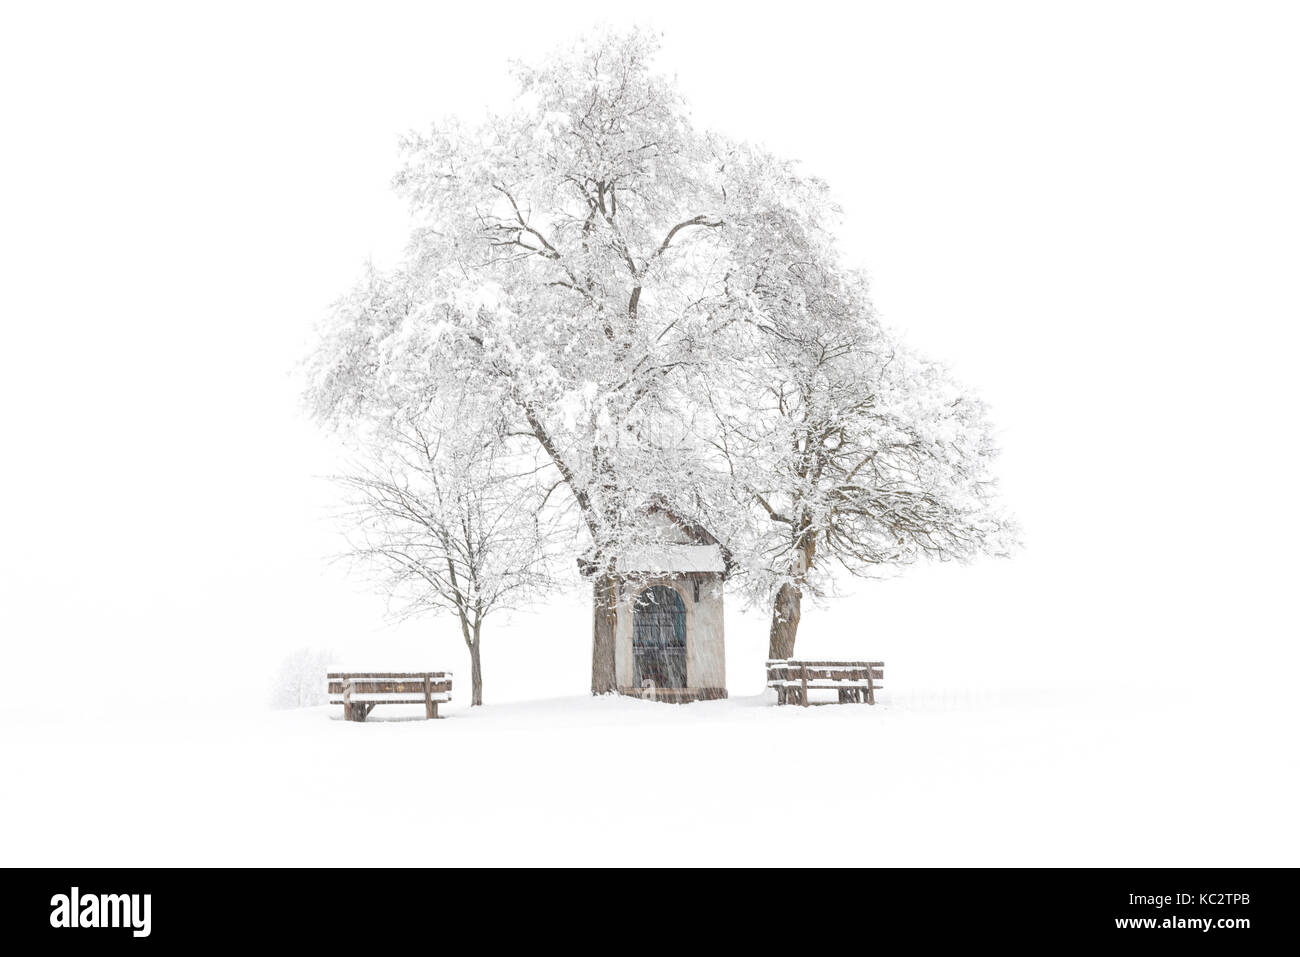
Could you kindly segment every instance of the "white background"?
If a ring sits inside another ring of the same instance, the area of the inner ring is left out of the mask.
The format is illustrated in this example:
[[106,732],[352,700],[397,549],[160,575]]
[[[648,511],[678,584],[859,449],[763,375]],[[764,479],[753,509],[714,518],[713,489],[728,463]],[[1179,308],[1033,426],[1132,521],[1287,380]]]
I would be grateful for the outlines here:
[[[1290,4],[1018,3],[663,3],[640,21],[664,32],[663,68],[677,74],[699,124],[763,143],[827,179],[846,210],[845,248],[868,270],[883,319],[990,399],[1003,443],[1004,495],[1025,526],[1026,548],[1012,561],[915,570],[805,616],[800,652],[885,657],[896,689],[1006,689],[1085,696],[1102,683],[1133,696],[1175,687],[1224,712],[1256,700],[1291,701],[1296,673],[1294,376],[1300,224],[1297,24]],[[321,560],[337,547],[323,514],[334,447],[300,412],[292,373],[317,318],[369,258],[390,263],[404,241],[405,211],[389,190],[398,134],[449,113],[474,116],[508,97],[507,59],[532,57],[612,15],[609,3],[26,4],[0,13],[0,456],[0,666],[7,708],[40,707],[55,674],[61,707],[149,710],[174,697],[196,710],[265,702],[270,673],[289,650],[311,644],[368,666],[468,667],[452,621],[391,626],[381,600]],[[576,592],[486,635],[487,702],[581,692],[588,685],[589,621]],[[729,609],[728,678],[734,695],[761,690],[766,621]],[[1293,721],[1248,724],[1294,769]]]

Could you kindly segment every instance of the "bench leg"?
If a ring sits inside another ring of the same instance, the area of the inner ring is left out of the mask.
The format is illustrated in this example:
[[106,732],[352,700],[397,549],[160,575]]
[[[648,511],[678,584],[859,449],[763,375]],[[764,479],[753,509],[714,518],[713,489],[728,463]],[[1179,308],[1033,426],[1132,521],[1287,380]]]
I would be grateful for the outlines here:
[[433,720],[438,718],[438,702],[434,701],[430,701],[430,716]]
[[343,706],[344,712],[344,720],[358,722],[364,721],[367,715],[374,705],[361,702],[344,702]]

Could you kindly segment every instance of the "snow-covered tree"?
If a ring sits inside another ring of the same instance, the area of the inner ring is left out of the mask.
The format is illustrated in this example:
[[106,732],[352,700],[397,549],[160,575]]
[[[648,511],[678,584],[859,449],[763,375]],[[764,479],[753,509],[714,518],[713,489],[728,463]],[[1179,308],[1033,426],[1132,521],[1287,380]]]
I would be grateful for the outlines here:
[[746,285],[752,310],[727,379],[699,383],[709,402],[709,415],[699,417],[730,478],[730,503],[714,501],[713,512],[727,516],[725,533],[753,598],[771,604],[770,658],[792,657],[805,593],[820,595],[833,584],[835,566],[857,576],[871,576],[922,559],[967,559],[979,554],[1005,554],[1015,541],[1015,525],[996,505],[991,467],[996,451],[985,406],[937,364],[921,360],[892,339],[876,320],[860,276],[836,271],[831,253],[806,247],[804,256],[790,259],[787,252],[804,244],[795,238],[764,260]]
[[295,651],[283,660],[273,682],[271,700],[272,707],[288,709],[311,707],[328,703],[327,676],[330,663],[330,653],[305,646]]
[[429,407],[424,414],[386,420],[367,433],[356,469],[335,479],[346,490],[348,503],[342,515],[352,557],[369,570],[402,616],[449,612],[456,616],[471,662],[471,706],[482,705],[481,639],[486,618],[499,610],[519,607],[548,586],[552,531],[544,504],[546,490],[537,482],[535,466],[507,453],[499,431],[500,419],[479,400],[463,396],[455,404]]
[[406,162],[396,181],[417,220],[404,261],[388,273],[372,270],[332,313],[311,364],[310,400],[319,418],[333,422],[403,416],[449,390],[466,388],[507,412],[511,420],[502,435],[542,451],[564,503],[585,535],[577,560],[594,587],[592,692],[614,691],[615,578],[618,558],[644,530],[637,518],[652,498],[690,507],[710,480],[681,409],[696,401],[693,382],[727,372],[715,365],[734,351],[721,345],[748,307],[731,278],[747,271],[750,252],[784,235],[773,222],[815,233],[830,211],[824,188],[763,151],[694,129],[674,85],[649,66],[657,41],[643,32],[599,36],[538,66],[516,66],[520,94],[512,110],[473,126],[450,120],[405,141]]

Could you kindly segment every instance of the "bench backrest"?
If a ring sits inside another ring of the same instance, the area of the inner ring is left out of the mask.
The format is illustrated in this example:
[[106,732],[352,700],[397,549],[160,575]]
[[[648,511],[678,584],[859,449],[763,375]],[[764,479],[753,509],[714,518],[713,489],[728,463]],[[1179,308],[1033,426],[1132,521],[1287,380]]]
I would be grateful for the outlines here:
[[883,681],[883,662],[864,662],[807,661],[789,659],[767,661],[768,680],[800,680],[806,677],[808,681],[827,680],[862,680]]
[[425,690],[425,680],[428,679],[430,692],[450,692],[452,684],[450,672],[429,672],[425,673],[328,673],[330,695],[342,695],[345,691],[345,685],[349,685],[353,694],[422,694]]

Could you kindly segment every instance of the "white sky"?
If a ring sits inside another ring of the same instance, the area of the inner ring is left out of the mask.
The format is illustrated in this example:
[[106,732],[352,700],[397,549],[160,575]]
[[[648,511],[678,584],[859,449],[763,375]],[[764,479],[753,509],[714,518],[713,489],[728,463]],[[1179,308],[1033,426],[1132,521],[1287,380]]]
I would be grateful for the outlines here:
[[[645,21],[665,32],[664,67],[677,73],[699,124],[763,143],[828,179],[847,211],[846,247],[870,272],[880,313],[926,353],[946,360],[993,403],[1004,444],[1005,495],[1026,526],[1027,549],[1013,561],[914,572],[805,617],[801,652],[882,655],[910,683],[958,684],[991,674],[1041,688],[1081,682],[1098,668],[1116,680],[1250,688],[1295,672],[1294,358],[1300,221],[1297,16],[1289,4],[703,3],[657,3]],[[3,563],[0,567],[0,674],[60,671],[97,695],[118,695],[180,668],[199,696],[263,695],[269,669],[292,647],[318,644],[376,666],[468,667],[450,621],[393,629],[379,600],[320,561],[335,545],[319,514],[332,448],[299,413],[290,373],[315,319],[369,258],[391,259],[404,238],[404,209],[388,190],[399,133],[447,113],[475,114],[510,92],[504,63],[567,41],[613,10],[608,3],[370,3],[7,5],[0,15],[0,252]],[[487,697],[582,691],[588,682],[589,625],[580,601],[569,598],[486,641]],[[759,690],[766,621],[732,615],[727,642],[732,693]]]

